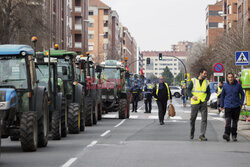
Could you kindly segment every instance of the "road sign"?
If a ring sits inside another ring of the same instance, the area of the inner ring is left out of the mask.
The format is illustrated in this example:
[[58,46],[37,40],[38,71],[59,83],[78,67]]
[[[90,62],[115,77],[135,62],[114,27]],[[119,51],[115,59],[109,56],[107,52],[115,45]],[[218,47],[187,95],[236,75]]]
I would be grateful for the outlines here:
[[214,73],[214,76],[221,77],[219,76],[223,76],[223,73]]
[[244,65],[249,65],[249,52],[245,51],[237,51],[235,54],[235,64],[239,66]]
[[220,73],[223,72],[224,67],[223,66],[221,63],[216,63],[214,66],[214,70],[216,73]]

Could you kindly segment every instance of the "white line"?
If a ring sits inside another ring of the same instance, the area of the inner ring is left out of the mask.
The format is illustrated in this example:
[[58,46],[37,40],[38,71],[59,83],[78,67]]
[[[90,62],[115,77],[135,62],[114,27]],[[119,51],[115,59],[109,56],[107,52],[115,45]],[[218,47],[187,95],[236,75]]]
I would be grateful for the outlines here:
[[89,147],[87,148],[92,147],[97,144],[98,141],[92,141],[91,144],[90,144],[86,147]]
[[140,110],[143,106],[142,104],[142,106],[137,109]]
[[214,113],[208,113],[208,115],[215,116],[219,115],[218,114]]
[[174,117],[170,117],[171,120],[182,120],[182,117],[180,116],[176,116]]
[[108,130],[99,136],[103,137],[107,135],[107,134],[111,132],[111,130]]
[[158,119],[158,116],[148,116],[148,119]]
[[69,159],[66,163],[61,166],[63,167],[68,167],[74,163],[77,159],[76,157]]
[[125,119],[123,120],[118,124],[115,126],[114,127],[116,128],[122,125],[125,121]]
[[131,115],[130,118],[133,119],[137,119],[139,117],[136,115]]
[[104,118],[116,118],[118,116],[115,114],[107,114],[102,116]]

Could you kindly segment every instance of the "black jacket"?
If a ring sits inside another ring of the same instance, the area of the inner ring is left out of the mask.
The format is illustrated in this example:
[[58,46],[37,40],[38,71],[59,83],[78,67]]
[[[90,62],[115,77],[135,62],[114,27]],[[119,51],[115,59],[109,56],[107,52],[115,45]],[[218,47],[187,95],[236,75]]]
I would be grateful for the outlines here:
[[[156,94],[156,89],[157,85],[154,87],[153,92],[153,96],[159,100],[156,100],[163,103],[167,103],[168,99],[168,91],[166,86],[165,83],[160,84],[162,83],[159,84],[159,88],[158,97]],[[170,95],[170,99],[172,99],[172,95],[170,90],[169,88]]]

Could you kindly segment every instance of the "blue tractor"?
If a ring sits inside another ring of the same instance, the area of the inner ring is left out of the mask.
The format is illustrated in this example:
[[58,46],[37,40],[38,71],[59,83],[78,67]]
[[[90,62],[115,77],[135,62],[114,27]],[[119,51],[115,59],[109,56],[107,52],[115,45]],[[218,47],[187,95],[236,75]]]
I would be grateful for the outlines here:
[[45,87],[38,86],[39,81],[37,79],[36,75],[36,71],[34,61],[34,50],[30,46],[26,45],[0,45],[0,112],[1,134],[1,138],[6,138],[10,137],[12,141],[13,140],[20,140],[22,149],[24,151],[36,151],[37,147],[43,147],[47,146],[48,140],[49,114],[48,105],[48,98]]

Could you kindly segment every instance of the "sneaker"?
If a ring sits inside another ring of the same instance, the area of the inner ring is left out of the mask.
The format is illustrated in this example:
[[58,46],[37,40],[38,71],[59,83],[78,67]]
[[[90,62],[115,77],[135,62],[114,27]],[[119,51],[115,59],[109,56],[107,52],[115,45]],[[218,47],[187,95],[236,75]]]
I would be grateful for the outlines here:
[[190,135],[190,140],[193,140],[194,139],[194,135]]
[[237,142],[237,136],[232,136],[232,140],[235,142]]
[[223,139],[227,141],[228,143],[230,140],[230,136],[228,134],[224,134],[223,137]]
[[207,138],[203,135],[199,136],[199,139],[197,140],[202,141],[207,141]]

